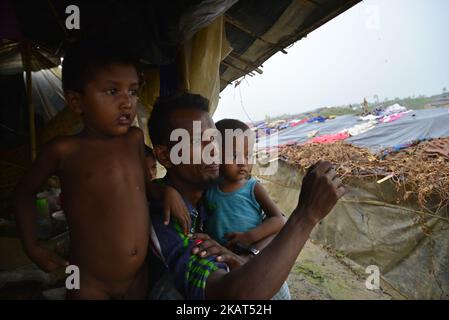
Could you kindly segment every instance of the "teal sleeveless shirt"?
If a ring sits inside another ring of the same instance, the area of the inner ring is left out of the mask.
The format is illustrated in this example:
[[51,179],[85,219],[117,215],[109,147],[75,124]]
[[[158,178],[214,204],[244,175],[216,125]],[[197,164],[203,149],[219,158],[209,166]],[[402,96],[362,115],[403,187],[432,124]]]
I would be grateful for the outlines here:
[[218,184],[207,190],[205,196],[207,207],[211,213],[206,223],[206,231],[210,236],[224,246],[228,240],[224,237],[225,233],[232,232],[246,232],[262,223],[262,210],[255,197],[254,190],[257,180],[251,177],[250,180],[241,188],[232,192],[226,193],[220,190]]

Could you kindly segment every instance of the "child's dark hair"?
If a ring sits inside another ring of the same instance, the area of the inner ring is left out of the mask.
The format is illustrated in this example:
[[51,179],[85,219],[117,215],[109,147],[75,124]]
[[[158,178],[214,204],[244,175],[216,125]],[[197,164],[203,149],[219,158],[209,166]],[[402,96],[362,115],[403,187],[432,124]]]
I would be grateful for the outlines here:
[[156,160],[153,149],[150,147],[146,145],[145,144],[145,149],[144,147],[145,153],[145,157],[148,158],[153,158],[151,159]]
[[223,137],[225,136],[225,130],[228,129],[237,130],[235,129],[240,129],[244,132],[249,129],[250,129],[248,125],[241,121],[236,119],[223,119],[219,121],[214,124]]
[[82,92],[85,85],[93,76],[95,68],[102,68],[114,64],[133,65],[136,69],[137,73],[140,78],[140,65],[136,54],[132,52],[127,48],[116,44],[112,44],[104,42],[91,40],[81,40],[70,46],[64,56],[62,67],[62,85],[64,91],[70,90],[78,92]]
[[164,145],[168,144],[171,130],[170,123],[169,121],[171,113],[179,109],[190,109],[209,112],[209,100],[198,94],[195,94],[184,92],[170,96],[158,98],[154,106],[148,123],[149,133],[153,146],[158,144],[160,145]]

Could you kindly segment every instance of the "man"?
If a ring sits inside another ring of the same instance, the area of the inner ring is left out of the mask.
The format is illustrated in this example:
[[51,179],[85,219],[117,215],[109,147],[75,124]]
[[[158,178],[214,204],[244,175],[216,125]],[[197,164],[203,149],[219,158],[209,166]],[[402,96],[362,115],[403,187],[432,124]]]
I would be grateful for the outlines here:
[[[337,201],[345,191],[331,164],[327,162],[319,162],[309,169],[304,179],[298,205],[279,234],[258,254],[244,263],[235,255],[203,236],[199,238],[190,238],[184,234],[178,224],[173,221],[166,227],[163,222],[163,208],[157,203],[153,202],[151,209],[151,217],[153,225],[152,240],[153,246],[171,275],[176,287],[186,299],[270,299],[279,289],[287,277],[296,259],[308,238],[314,226],[329,213]],[[206,130],[216,128],[208,112],[208,100],[198,95],[183,93],[174,96],[159,99],[155,105],[149,123],[150,135],[157,160],[168,170],[163,182],[173,187],[181,194],[191,215],[192,223],[192,232],[207,231],[201,229],[208,214],[202,203],[203,192],[217,179],[219,166],[215,164],[206,164],[202,158],[199,164],[189,163],[175,164],[171,151],[178,141],[170,141],[170,133],[176,129],[185,129],[193,138],[189,143],[191,161],[194,153],[212,149],[211,154],[219,151],[210,145],[214,143],[212,138],[205,141],[196,141],[193,134],[194,122],[199,121],[201,125],[201,137]],[[207,256],[195,255],[191,251],[210,251]],[[211,251],[219,255],[210,256]]]

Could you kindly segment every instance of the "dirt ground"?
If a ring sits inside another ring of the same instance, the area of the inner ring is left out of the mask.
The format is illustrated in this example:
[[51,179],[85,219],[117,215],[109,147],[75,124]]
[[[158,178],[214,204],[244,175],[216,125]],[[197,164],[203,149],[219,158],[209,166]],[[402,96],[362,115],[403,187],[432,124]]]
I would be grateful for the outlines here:
[[[404,298],[381,280],[381,288],[377,290],[368,290],[365,286],[365,282],[368,275],[364,273],[364,269],[345,257],[341,253],[335,252],[314,242],[309,240],[299,256],[288,278],[288,282],[292,298],[296,300],[363,300],[379,299],[386,300]],[[4,253],[9,250],[8,259],[3,259],[4,264],[7,260],[11,267],[15,270],[11,272],[0,272],[0,299],[58,299],[65,293],[47,289],[58,287],[57,281],[32,264],[22,267],[18,267],[28,261],[24,254],[16,255],[22,250],[18,239],[9,238],[9,242],[0,241],[3,245]],[[4,284],[14,279],[13,283]],[[9,259],[15,255],[17,259]],[[47,292],[42,296],[43,291]]]
[[370,290],[366,288],[365,282],[369,274],[365,274],[363,268],[359,266],[339,253],[336,253],[324,247],[309,240],[298,257],[294,266],[288,278],[288,282],[292,298],[295,300],[380,300],[405,299],[401,295],[384,282],[380,282],[380,289],[376,290]]

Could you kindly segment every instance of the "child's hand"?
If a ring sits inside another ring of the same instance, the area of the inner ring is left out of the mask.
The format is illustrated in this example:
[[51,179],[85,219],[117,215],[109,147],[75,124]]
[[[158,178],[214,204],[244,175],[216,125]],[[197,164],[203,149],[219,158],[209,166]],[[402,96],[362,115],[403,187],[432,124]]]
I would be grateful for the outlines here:
[[68,261],[64,259],[56,254],[46,249],[39,246],[37,246],[30,250],[29,251],[29,255],[32,261],[38,265],[41,269],[47,272],[51,272],[59,268],[69,265]]
[[226,243],[226,247],[232,249],[235,245],[238,241],[239,242],[245,245],[250,245],[254,242],[248,234],[249,233],[239,232],[229,232],[231,233],[227,233],[223,236],[229,240],[227,244]]
[[188,234],[191,226],[191,222],[190,215],[184,202],[181,196],[177,190],[167,185],[164,190],[164,224],[167,225],[169,224],[171,215],[180,223],[183,230],[185,234]]

